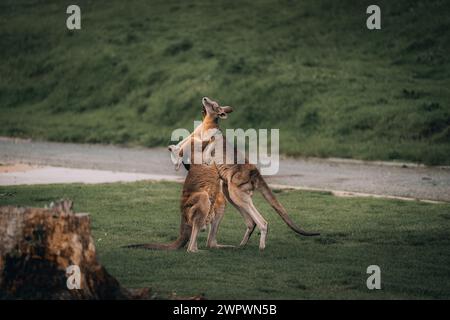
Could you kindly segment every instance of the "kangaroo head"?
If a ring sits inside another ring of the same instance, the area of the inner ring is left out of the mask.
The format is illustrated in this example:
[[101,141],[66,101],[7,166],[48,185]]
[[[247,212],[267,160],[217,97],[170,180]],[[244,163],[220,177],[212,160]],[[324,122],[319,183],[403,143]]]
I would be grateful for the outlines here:
[[219,118],[221,119],[225,119],[227,118],[227,114],[232,112],[233,111],[232,107],[228,106],[221,106],[215,101],[207,97],[202,97],[203,117],[208,116],[215,120]]

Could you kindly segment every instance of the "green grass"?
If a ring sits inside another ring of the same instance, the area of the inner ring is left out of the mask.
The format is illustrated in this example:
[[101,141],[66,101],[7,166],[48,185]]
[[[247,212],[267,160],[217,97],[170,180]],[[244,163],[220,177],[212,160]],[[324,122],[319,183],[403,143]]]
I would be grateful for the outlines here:
[[404,160],[434,164],[450,164],[450,6],[449,1],[377,1],[382,11],[382,31],[366,30],[366,9],[370,1],[331,0],[279,1],[201,1],[191,2],[174,0],[134,1],[78,1],[82,12],[82,31],[68,31],[65,26],[66,8],[71,1],[4,0],[0,5],[0,135],[63,141],[155,146],[169,144],[170,134],[177,127],[192,128],[194,119],[200,119],[200,97],[207,95],[235,107],[235,112],[224,125],[236,128],[280,128],[281,150],[284,154],[326,157],[330,156],[385,160]]
[[[74,199],[76,212],[90,212],[92,219],[92,229],[100,261],[125,287],[151,287],[163,294],[175,292],[181,296],[203,293],[210,299],[270,299],[300,299],[305,298],[330,299],[396,299],[400,298],[417,299],[450,298],[450,205],[390,200],[354,198],[337,198],[325,193],[289,191],[278,191],[277,196],[290,212],[292,217],[307,229],[322,231],[322,236],[315,238],[302,238],[295,235],[268,206],[260,196],[256,196],[256,205],[270,223],[266,251],[258,251],[258,236],[256,231],[247,247],[240,249],[208,250],[195,254],[188,254],[184,251],[164,252],[126,249],[120,246],[133,243],[171,241],[176,237],[179,225],[178,203],[182,185],[171,183],[140,183],[93,185],[59,185],[0,187],[0,204],[23,204],[42,207],[51,201],[66,197]],[[238,244],[245,230],[242,218],[234,209],[228,208],[219,233],[221,243]],[[382,290],[369,291],[366,287],[366,268],[373,264],[380,265]],[[200,243],[203,250],[207,233],[201,233]]]

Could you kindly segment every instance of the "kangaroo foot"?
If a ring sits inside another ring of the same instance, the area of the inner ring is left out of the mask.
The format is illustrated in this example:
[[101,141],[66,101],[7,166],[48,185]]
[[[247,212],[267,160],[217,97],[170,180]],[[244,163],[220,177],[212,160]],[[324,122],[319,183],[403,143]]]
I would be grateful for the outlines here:
[[214,249],[229,248],[233,248],[237,247],[233,245],[219,244],[215,243],[217,244],[210,245],[207,247]]

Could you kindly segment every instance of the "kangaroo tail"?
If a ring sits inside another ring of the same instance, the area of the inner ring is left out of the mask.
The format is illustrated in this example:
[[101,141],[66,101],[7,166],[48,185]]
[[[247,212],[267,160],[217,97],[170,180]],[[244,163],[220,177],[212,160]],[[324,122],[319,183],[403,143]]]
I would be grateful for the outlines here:
[[295,224],[288,214],[286,210],[282,205],[277,199],[259,172],[256,172],[255,176],[257,181],[257,187],[261,192],[263,196],[274,209],[280,216],[285,223],[295,232],[301,235],[306,236],[316,236],[321,234],[317,232],[308,232],[304,230]]
[[183,222],[183,216],[180,228],[180,233],[178,237],[175,241],[165,244],[156,243],[140,244],[135,244],[124,246],[124,248],[139,248],[151,250],[175,250],[183,248],[189,240],[192,227]]

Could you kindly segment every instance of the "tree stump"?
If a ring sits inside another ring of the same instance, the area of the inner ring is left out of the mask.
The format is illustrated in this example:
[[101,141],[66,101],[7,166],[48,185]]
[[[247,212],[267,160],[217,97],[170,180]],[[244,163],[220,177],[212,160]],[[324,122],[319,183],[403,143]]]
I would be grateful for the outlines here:
[[[90,219],[88,214],[74,213],[72,209],[72,202],[67,199],[47,208],[0,207],[0,299],[123,299],[132,298],[130,292],[120,286],[117,280],[109,274],[97,261],[95,247],[90,228]],[[68,266],[75,266],[80,272],[78,276],[80,289],[74,288],[70,286],[71,277],[66,274]]]

